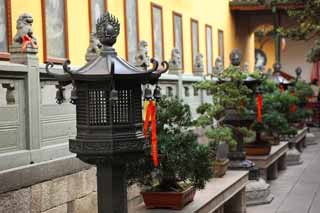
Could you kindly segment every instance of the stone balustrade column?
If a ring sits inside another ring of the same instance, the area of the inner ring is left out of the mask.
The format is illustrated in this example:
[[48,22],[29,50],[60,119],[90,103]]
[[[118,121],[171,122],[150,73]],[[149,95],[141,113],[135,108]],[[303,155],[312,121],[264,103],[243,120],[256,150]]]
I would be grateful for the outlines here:
[[40,144],[40,85],[39,66],[37,53],[39,48],[28,45],[24,50],[22,43],[14,42],[10,49],[10,62],[13,63],[22,64],[28,67],[28,72],[26,78],[26,111],[25,109],[26,117],[26,123],[27,149],[40,149],[41,145]]

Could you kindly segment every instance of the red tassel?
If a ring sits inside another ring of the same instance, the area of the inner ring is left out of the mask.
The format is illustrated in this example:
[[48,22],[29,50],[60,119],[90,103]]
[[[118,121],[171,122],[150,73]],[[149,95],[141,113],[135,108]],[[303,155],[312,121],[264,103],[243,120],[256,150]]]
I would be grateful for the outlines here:
[[151,146],[152,152],[152,156],[153,162],[155,167],[158,167],[158,157],[157,144],[156,125],[156,107],[153,101],[151,100],[150,100],[147,108],[146,117],[144,123],[144,133],[145,137],[147,136],[147,132],[150,118],[151,116],[151,140],[152,144]]
[[[292,104],[290,107],[290,111],[293,113],[295,113],[297,111],[297,107],[296,104]],[[295,96],[295,92],[291,92],[291,95],[294,96]]]
[[260,123],[262,123],[262,109],[263,103],[262,96],[261,94],[257,94],[257,98],[256,96],[257,100],[257,121]]
[[26,52],[25,51],[27,47],[27,45],[32,44],[30,45],[34,48],[37,48],[37,46],[27,34],[25,34],[22,38],[22,52]]
[[284,85],[282,84],[280,84],[279,87],[281,93],[285,91]]
[[239,103],[241,110],[244,106],[244,102],[243,99],[240,99],[240,103]]

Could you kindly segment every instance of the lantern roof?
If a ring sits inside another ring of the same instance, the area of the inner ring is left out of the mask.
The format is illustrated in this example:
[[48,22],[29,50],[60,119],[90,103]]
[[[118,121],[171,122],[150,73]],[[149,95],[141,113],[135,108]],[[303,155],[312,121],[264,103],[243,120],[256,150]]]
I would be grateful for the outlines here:
[[275,71],[272,76],[271,79],[277,84],[289,85],[293,84],[293,81],[290,81],[288,80],[284,77],[283,77],[279,71]]
[[66,60],[63,66],[65,73],[66,74],[60,75],[50,72],[49,66],[53,67],[53,64],[49,63],[46,66],[46,71],[60,81],[81,80],[95,80],[97,81],[109,78],[116,78],[118,79],[124,77],[127,79],[132,79],[144,81],[146,83],[154,83],[159,78],[161,74],[167,71],[169,66],[167,62],[163,61],[160,67],[158,62],[154,59],[150,61],[153,66],[151,69],[143,68],[138,68],[129,63],[125,60],[118,56],[116,50],[112,47],[115,43],[120,32],[120,24],[117,18],[107,12],[97,20],[96,31],[97,29],[97,37],[103,46],[99,56],[76,71],[72,71],[69,66],[70,61]]

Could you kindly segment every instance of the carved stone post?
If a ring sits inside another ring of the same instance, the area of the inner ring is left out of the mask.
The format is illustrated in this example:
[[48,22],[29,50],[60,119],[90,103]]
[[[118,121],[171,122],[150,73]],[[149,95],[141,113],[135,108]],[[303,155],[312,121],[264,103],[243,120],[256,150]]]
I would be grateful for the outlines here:
[[101,50],[100,50],[102,46],[98,39],[97,38],[95,33],[91,33],[90,35],[89,48],[88,46],[87,51],[85,56],[85,60],[88,62],[95,60],[99,55]]
[[193,66],[193,71],[194,75],[201,76],[204,74],[204,69],[203,54],[199,53],[197,53],[196,57],[195,55],[195,60]]
[[182,64],[181,53],[179,49],[177,48],[173,48],[171,54],[171,58],[169,62],[169,73],[172,74],[178,75],[178,81],[177,90],[178,98],[181,99],[183,98],[183,92],[184,86],[183,88],[182,70]]
[[148,42],[143,40],[139,42],[137,53],[135,57],[135,60],[134,65],[139,68],[145,69],[145,70],[149,67],[150,63],[150,57],[148,55]]
[[36,38],[33,36],[32,27],[33,19],[31,15],[32,14],[24,13],[18,17],[16,29],[17,31],[12,45],[10,48],[10,63],[16,63],[25,65],[28,67],[28,71],[26,81],[27,90],[26,107],[27,105],[26,114],[27,139],[30,148],[35,149],[40,149],[40,81],[38,63],[38,55],[37,57],[38,50]]

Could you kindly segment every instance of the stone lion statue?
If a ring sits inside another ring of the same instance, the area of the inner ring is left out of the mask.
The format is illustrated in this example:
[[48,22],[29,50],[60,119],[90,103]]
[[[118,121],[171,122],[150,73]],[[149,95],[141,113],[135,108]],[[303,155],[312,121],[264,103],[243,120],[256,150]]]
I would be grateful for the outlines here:
[[102,45],[98,39],[97,40],[96,33],[91,33],[90,35],[90,39],[89,48],[88,46],[85,58],[87,62],[91,61],[95,59],[99,56],[100,50],[102,46]]
[[177,48],[173,48],[171,52],[171,58],[169,62],[170,69],[176,69],[174,70],[182,69],[182,63],[180,50]]
[[203,58],[203,54],[199,53],[197,53],[197,55],[195,57],[194,67],[198,70],[203,70],[204,68]]
[[150,57],[148,55],[148,42],[143,40],[139,42],[137,53],[135,57],[135,66],[140,67],[146,68],[149,67],[150,63]]
[[224,69],[223,61],[221,57],[222,56],[218,56],[215,61],[214,73],[215,72],[217,74],[221,73]]
[[17,20],[16,26],[17,32],[14,38],[14,43],[22,44],[23,42],[23,38],[26,34],[36,46],[37,43],[37,40],[33,35],[32,25],[33,21],[32,15],[28,13],[22,13]]

